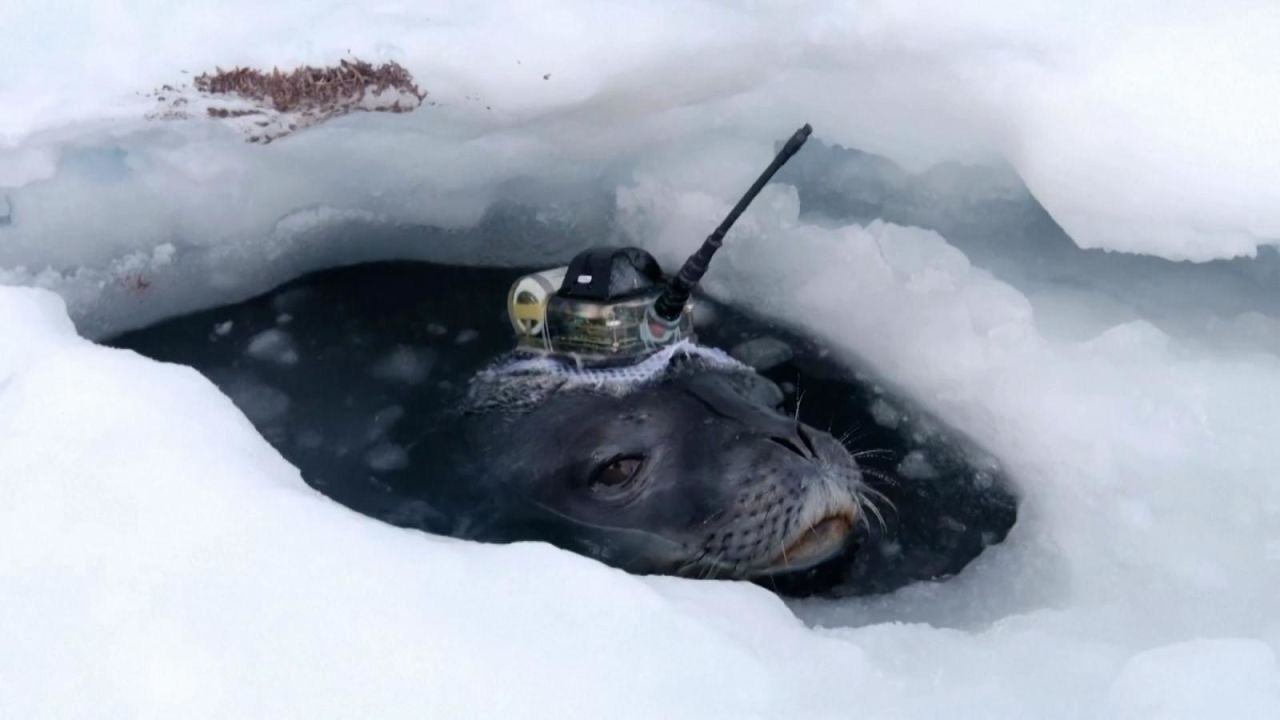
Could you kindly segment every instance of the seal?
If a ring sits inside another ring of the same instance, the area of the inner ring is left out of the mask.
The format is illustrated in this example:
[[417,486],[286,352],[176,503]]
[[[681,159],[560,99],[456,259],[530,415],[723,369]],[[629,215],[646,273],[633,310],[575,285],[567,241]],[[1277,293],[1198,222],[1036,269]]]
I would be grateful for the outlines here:
[[[676,345],[637,364],[600,370],[511,351],[509,318],[494,305],[521,270],[391,262],[334,268],[307,275],[255,298],[178,317],[111,339],[112,345],[198,369],[225,393],[313,489],[357,512],[387,523],[432,533],[495,542],[543,540],[636,572],[748,578],[786,595],[888,593],[910,583],[949,577],[1004,537],[1017,518],[1017,500],[1000,466],[887,384],[822,354],[824,344],[704,299],[715,320],[698,330],[703,345]],[[755,342],[771,336],[786,346]]]
[[541,539],[632,572],[708,577],[753,578],[808,569],[838,555],[852,545],[856,527],[877,512],[859,466],[847,449],[833,437],[779,411],[784,394],[775,384],[724,353],[686,341],[665,349],[633,367],[599,370],[579,368],[563,358],[515,356],[475,375],[463,406],[463,442],[454,467],[469,467],[477,495],[468,505],[485,509],[472,517],[464,535],[479,540]]

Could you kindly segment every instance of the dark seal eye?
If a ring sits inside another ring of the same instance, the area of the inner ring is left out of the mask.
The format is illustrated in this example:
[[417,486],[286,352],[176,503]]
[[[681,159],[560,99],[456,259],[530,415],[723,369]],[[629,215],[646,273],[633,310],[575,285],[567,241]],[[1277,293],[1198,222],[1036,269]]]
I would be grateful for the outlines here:
[[613,459],[597,469],[591,480],[591,486],[595,489],[610,491],[625,489],[634,481],[643,462],[643,458],[632,456],[626,456]]

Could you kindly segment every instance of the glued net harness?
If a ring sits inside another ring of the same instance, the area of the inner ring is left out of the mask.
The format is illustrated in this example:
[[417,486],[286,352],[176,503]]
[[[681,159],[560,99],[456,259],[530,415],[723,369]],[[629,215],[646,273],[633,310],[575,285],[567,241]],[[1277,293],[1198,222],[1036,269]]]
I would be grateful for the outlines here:
[[620,397],[682,375],[713,371],[744,375],[759,379],[753,369],[719,350],[684,340],[667,347],[634,364],[614,367],[585,367],[573,356],[535,354],[519,351],[508,354],[474,376],[468,388],[463,409],[466,414],[480,414],[492,412],[521,413],[539,405],[553,394],[569,391],[580,391]]

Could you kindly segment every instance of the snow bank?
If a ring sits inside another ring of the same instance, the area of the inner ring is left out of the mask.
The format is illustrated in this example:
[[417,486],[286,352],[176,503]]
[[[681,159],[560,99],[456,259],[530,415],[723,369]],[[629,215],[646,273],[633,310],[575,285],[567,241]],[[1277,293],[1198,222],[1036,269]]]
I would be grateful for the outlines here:
[[[1274,494],[1260,474],[1261,443],[1274,435],[1275,417],[1223,418],[1245,406],[1239,395],[1266,390],[1280,378],[1275,362],[1234,367],[1220,386],[1206,385],[1197,365],[1171,360],[1152,332],[1130,327],[1055,359],[1026,336],[984,371],[960,370],[951,391],[934,398],[953,415],[967,409],[992,423],[986,438],[1012,454],[1028,482],[1030,518],[963,577],[942,586],[916,586],[881,601],[800,604],[802,615],[847,629],[809,631],[769,592],[744,584],[633,577],[543,545],[481,546],[398,529],[352,513],[309,489],[223,395],[196,373],[77,339],[56,296],[38,289],[0,288],[0,337],[21,339],[0,353],[0,471],[7,501],[0,506],[0,648],[0,714],[6,717],[256,717],[290,715],[408,717],[935,717],[941,708],[964,717],[1198,717],[1208,708],[1259,719],[1280,712],[1274,561],[1260,555],[1277,547]],[[955,265],[957,285],[937,296],[977,316],[984,274]],[[907,248],[940,244],[925,232],[847,229],[852,253],[864,255],[886,231]],[[1207,401],[1196,404],[1180,393],[1160,405],[1150,387],[1197,379],[1186,391]],[[1188,482],[1184,462],[1218,472],[1217,483]],[[1198,421],[1236,433],[1212,448]],[[1028,356],[1055,363],[1048,373],[1017,372]],[[1151,417],[1167,435],[1141,433],[1127,422]],[[1151,352],[1171,368],[1142,383],[1134,373],[1152,371]],[[1094,385],[1070,385],[1072,367],[1089,372]],[[1112,412],[1115,428],[1081,427]],[[992,381],[1007,370],[1017,393]],[[965,402],[975,390],[997,393]],[[901,264],[869,273],[903,272]],[[1223,453],[1253,452],[1226,462]]]
[[[548,263],[589,242],[632,239],[671,263],[705,235],[764,161],[771,143],[808,119],[822,139],[882,153],[916,171],[942,159],[1004,159],[1078,244],[1200,260],[1247,255],[1280,236],[1278,89],[1275,4],[1242,2],[1208,11],[1188,3],[1018,5],[613,3],[560,0],[553,4],[176,4],[158,8],[130,2],[8,7],[0,34],[0,284],[49,287],[0,289],[0,716],[473,716],[906,717],[1278,717],[1280,618],[1273,605],[1280,592],[1280,413],[1265,401],[1280,394],[1280,332],[1272,263],[1205,264],[1188,273],[1116,256],[1057,254],[1050,272],[1032,272],[1038,252],[1014,254],[1015,272],[999,280],[936,231],[802,214],[796,189],[775,185],[743,219],[707,281],[713,294],[806,328],[980,441],[1018,478],[1025,500],[1015,532],[958,578],[870,600],[784,604],[751,585],[634,578],[541,546],[484,547],[393,529],[346,511],[309,490],[225,398],[193,372],[88,344],[90,337],[254,292],[310,268],[389,256],[483,263]],[[150,121],[151,91],[217,65],[329,64],[347,55],[403,63],[431,95],[414,114],[346,116],[260,148],[218,120]],[[1073,282],[1098,268],[1136,291],[1119,299]],[[961,209],[976,190],[962,184],[939,196]],[[1181,284],[1207,302],[1162,304]],[[986,206],[975,199],[970,221],[981,235]],[[1074,332],[1048,333],[1046,314]]]
[[[1082,342],[1050,341],[1038,332],[1032,306],[1022,294],[977,267],[934,232],[879,223],[833,227],[800,221],[794,189],[769,188],[724,250],[707,288],[724,299],[805,328],[851,360],[867,363],[1003,459],[1021,485],[1026,499],[1016,541],[1031,553],[1008,579],[1023,593],[1038,588],[1046,593],[1032,602],[1080,604],[1098,609],[1114,603],[1146,632],[1259,634],[1278,619],[1266,599],[1280,589],[1280,577],[1268,557],[1280,544],[1280,490],[1275,481],[1280,462],[1269,440],[1280,430],[1280,412],[1254,399],[1280,392],[1280,358],[1271,353],[1206,351],[1141,319],[1122,323]],[[694,232],[728,207],[702,194],[658,186],[638,186],[623,195],[622,225],[637,238],[647,238],[670,263],[687,252]],[[978,594],[1007,610],[1019,601],[999,598],[1005,588],[987,587]],[[815,617],[844,619],[845,605]],[[923,616],[933,623],[951,611]]]
[[[6,717],[617,717],[698,717],[837,713],[856,704],[865,663],[857,647],[814,636],[767,592],[710,583],[693,593],[670,582],[642,580],[542,545],[487,547],[401,530],[355,514],[312,491],[211,384],[189,368],[157,364],[125,351],[103,349],[75,337],[57,298],[41,290],[0,288],[0,336],[23,340],[0,356],[0,470],[6,501],[0,505],[0,574],[5,588],[0,618],[0,714]],[[779,656],[769,648],[802,646],[808,658]]]
[[[750,171],[731,160],[810,120],[824,139],[887,155],[916,169],[946,159],[1002,158],[1019,170],[1037,197],[1080,245],[1202,260],[1248,254],[1280,237],[1280,125],[1266,121],[1280,112],[1279,8],[1266,0],[1202,8],[1197,3],[1065,3],[1060,7],[1011,3],[765,3],[746,6],[705,2],[611,3],[437,3],[421,8],[401,3],[185,3],[162,7],[130,0],[106,5],[84,1],[61,6],[10,3],[0,38],[7,70],[0,94],[0,281],[51,286],[70,300],[74,317],[103,331],[155,319],[144,302],[130,318],[101,310],[130,303],[129,286],[156,273],[175,277],[176,293],[157,282],[151,294],[192,306],[263,288],[283,277],[342,257],[399,255],[512,262],[511,244],[468,250],[424,231],[412,246],[379,238],[379,227],[469,227],[507,202],[537,205],[552,237],[599,206],[596,190],[612,188],[641,162],[696,153],[728,188],[741,186]],[[215,119],[146,120],[159,107],[154,91],[218,66],[326,65],[346,57],[401,62],[429,93],[427,105],[410,114],[348,116],[265,148],[247,145],[235,127]],[[370,237],[363,248],[334,250],[333,223],[359,227]],[[272,271],[218,273],[227,264]]]

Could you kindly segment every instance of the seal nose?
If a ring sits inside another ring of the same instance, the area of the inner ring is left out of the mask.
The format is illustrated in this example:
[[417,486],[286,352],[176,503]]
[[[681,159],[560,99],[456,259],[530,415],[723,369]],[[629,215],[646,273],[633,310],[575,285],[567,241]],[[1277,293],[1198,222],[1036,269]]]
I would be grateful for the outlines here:
[[770,441],[783,447],[795,454],[807,460],[814,460],[817,456],[813,443],[801,424],[796,423],[791,434],[787,436],[769,436]]

